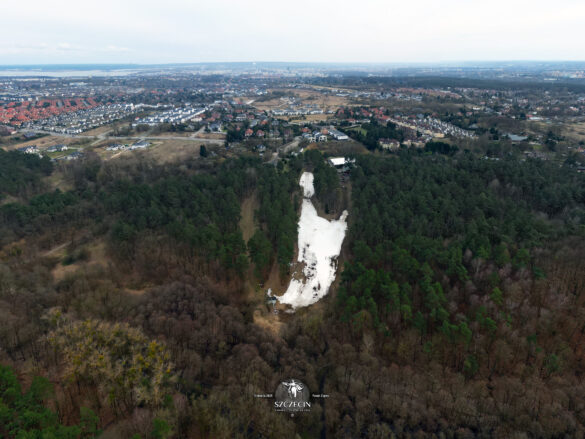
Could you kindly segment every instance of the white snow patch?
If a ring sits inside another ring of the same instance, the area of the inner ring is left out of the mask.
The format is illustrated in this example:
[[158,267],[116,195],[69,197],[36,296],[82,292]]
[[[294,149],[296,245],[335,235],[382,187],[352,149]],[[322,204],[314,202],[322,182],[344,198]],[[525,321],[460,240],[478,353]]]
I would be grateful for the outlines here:
[[304,190],[304,197],[299,222],[298,243],[299,253],[297,262],[304,263],[303,278],[299,279],[293,276],[287,290],[278,300],[282,303],[291,305],[293,309],[310,305],[318,301],[328,293],[329,288],[334,280],[337,268],[337,260],[347,228],[346,220],[348,212],[344,211],[339,219],[330,221],[318,216],[317,212],[309,198],[314,194],[313,179],[313,173],[306,172],[301,175],[300,184]]
[[304,197],[309,198],[313,196],[315,192],[313,183],[314,179],[314,175],[312,173],[308,172],[304,172],[301,176],[299,183],[300,185],[303,189]]

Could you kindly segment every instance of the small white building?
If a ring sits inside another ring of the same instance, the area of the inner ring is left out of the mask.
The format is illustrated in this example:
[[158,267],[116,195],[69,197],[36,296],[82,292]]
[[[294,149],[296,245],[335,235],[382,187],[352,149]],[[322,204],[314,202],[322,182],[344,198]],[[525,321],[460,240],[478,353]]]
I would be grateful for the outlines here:
[[130,147],[131,150],[140,149],[142,149],[148,147],[150,144],[147,142],[142,140],[135,143]]
[[328,158],[328,163],[332,166],[341,171],[344,171],[349,169],[349,167],[355,163],[355,159],[349,159],[345,157],[332,157]]
[[328,129],[330,135],[336,140],[347,140],[350,138],[346,134],[332,127],[330,127],[329,130]]

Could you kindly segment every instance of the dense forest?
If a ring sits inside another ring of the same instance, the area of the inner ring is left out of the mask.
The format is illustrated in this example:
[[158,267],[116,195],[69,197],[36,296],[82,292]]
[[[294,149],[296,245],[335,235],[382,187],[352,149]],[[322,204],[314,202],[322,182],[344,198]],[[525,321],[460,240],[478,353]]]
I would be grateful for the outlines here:
[[54,167],[48,158],[42,158],[33,154],[26,154],[16,151],[6,151],[0,148],[0,201],[9,194],[16,197],[34,194],[41,189],[41,177],[49,175]]
[[110,254],[116,261],[130,269],[138,268],[143,276],[163,278],[170,274],[172,261],[180,260],[182,268],[192,274],[199,273],[214,274],[218,277],[235,276],[242,278],[248,265],[247,249],[238,226],[241,199],[257,188],[261,194],[260,219],[267,224],[272,242],[269,255],[277,254],[280,261],[291,260],[296,233],[296,216],[290,194],[294,192],[297,175],[294,171],[277,176],[276,169],[261,166],[258,160],[228,161],[213,173],[203,172],[177,175],[171,171],[150,170],[121,178],[111,178],[116,170],[102,167],[98,162],[90,161],[81,168],[72,170],[77,190],[66,192],[57,190],[31,197],[28,203],[9,203],[0,207],[0,217],[3,224],[0,242],[7,243],[16,239],[42,236],[48,230],[65,233],[72,224],[78,229],[86,229],[93,235],[104,235],[108,242]]
[[[0,155],[0,159],[22,172],[0,181],[0,192],[15,197],[0,205],[0,435],[4,437],[200,438],[423,437],[581,437],[585,434],[584,371],[585,300],[585,176],[547,161],[506,158],[495,162],[437,145],[426,151],[403,151],[391,156],[358,156],[348,184],[341,184],[338,175],[317,150],[283,160],[277,167],[247,157],[222,161],[199,157],[175,165],[158,165],[141,158],[104,162],[90,155],[57,171],[16,154]],[[318,304],[280,317],[282,325],[277,332],[255,322],[254,311],[268,312],[264,291],[255,287],[277,272],[285,285],[295,250],[301,196],[297,182],[303,169],[315,173],[316,204],[327,213],[349,207],[349,229],[341,256],[343,268],[330,294]],[[281,379],[296,376],[314,392],[331,396],[295,418],[273,411],[270,402],[253,397],[257,393],[272,393]],[[252,237],[246,242],[240,226],[243,199],[257,199]],[[71,190],[42,190],[50,173],[61,172]]]

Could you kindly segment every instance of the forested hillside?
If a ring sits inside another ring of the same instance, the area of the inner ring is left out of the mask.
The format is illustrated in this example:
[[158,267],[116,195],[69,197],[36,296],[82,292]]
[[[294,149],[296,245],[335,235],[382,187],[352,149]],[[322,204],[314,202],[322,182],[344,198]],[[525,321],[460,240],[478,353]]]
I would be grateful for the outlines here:
[[7,195],[17,196],[30,195],[40,190],[41,177],[51,174],[53,168],[52,164],[48,158],[41,158],[33,154],[25,154],[15,151],[7,152],[0,148],[0,202]]
[[[583,340],[585,336],[585,177],[574,170],[543,161],[486,160],[461,152],[449,155],[405,151],[393,156],[359,156],[346,186],[319,152],[284,159],[276,168],[249,157],[222,161],[199,159],[163,166],[140,160],[102,162],[94,156],[58,169],[74,189],[39,193],[50,168],[32,166],[33,177],[0,181],[0,192],[17,195],[19,200],[0,205],[0,378],[0,420],[15,419],[0,431],[8,439],[47,426],[55,437],[154,438],[438,437],[582,437],[585,432]],[[351,193],[348,234],[342,253],[343,270],[328,297],[291,315],[281,312],[277,329],[257,324],[255,314],[268,315],[265,290],[257,286],[277,271],[285,288],[295,250],[300,199],[298,180],[303,169],[315,174],[316,203],[327,213],[346,208],[344,197]],[[288,376],[302,380],[313,392],[330,396],[295,418],[273,411],[270,400],[254,398],[255,393],[270,393]],[[251,240],[245,242],[239,226],[242,200],[253,195],[258,201]],[[22,166],[22,157],[14,155],[15,166]]]
[[[337,313],[356,340],[369,336],[380,341],[374,351],[412,373],[425,383],[431,376],[439,382],[433,395],[419,394],[402,403],[418,412],[422,402],[434,408],[418,416],[428,434],[446,421],[470,432],[505,437],[524,430],[536,436],[574,435],[583,430],[582,412],[573,409],[580,399],[575,389],[582,388],[582,304],[584,281],[582,244],[585,220],[585,192],[583,176],[543,161],[519,161],[513,158],[498,163],[464,154],[454,158],[403,153],[397,160],[380,160],[363,156],[353,174],[353,223],[350,231],[353,256],[342,274],[343,282],[337,297]],[[393,385],[383,379],[375,383],[390,392]],[[451,415],[436,413],[439,407],[450,407]],[[419,384],[404,384],[415,392]]]

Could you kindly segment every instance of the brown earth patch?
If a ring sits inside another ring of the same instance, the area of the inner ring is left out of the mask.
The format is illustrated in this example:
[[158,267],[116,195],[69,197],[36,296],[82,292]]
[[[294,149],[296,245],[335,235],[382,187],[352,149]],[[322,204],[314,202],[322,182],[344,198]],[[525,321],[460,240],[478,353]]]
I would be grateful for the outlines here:
[[241,218],[239,224],[240,229],[241,229],[244,241],[248,242],[255,232],[256,231],[256,227],[254,219],[254,212],[258,209],[259,205],[255,191],[252,195],[244,199],[241,209]]

